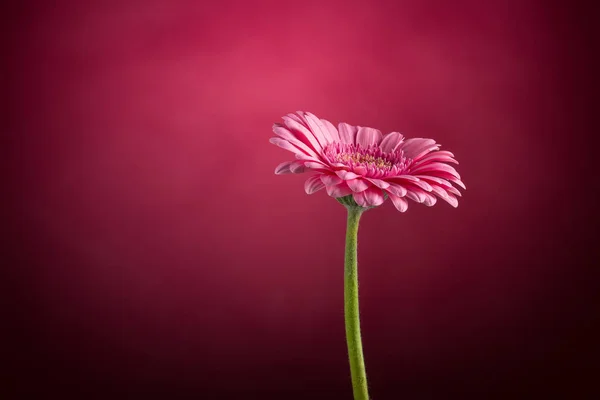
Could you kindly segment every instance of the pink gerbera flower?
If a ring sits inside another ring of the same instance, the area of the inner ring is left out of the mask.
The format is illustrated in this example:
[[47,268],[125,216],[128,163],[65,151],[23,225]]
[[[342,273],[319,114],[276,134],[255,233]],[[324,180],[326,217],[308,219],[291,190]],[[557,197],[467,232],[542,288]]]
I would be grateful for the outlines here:
[[452,183],[466,189],[457,171],[447,163],[458,163],[451,152],[439,150],[440,145],[431,139],[419,138],[404,139],[403,134],[392,132],[384,135],[377,129],[340,123],[337,129],[333,124],[310,113],[300,111],[295,114],[289,114],[283,117],[284,124],[274,123],[273,130],[278,137],[271,138],[270,142],[294,153],[297,160],[281,163],[275,170],[275,174],[317,172],[305,182],[305,190],[309,195],[324,188],[331,197],[337,198],[342,202],[354,201],[358,205],[365,208],[380,206],[388,196],[396,208],[403,213],[408,207],[407,198],[432,207],[440,197],[454,207],[458,206],[457,196],[461,195]]

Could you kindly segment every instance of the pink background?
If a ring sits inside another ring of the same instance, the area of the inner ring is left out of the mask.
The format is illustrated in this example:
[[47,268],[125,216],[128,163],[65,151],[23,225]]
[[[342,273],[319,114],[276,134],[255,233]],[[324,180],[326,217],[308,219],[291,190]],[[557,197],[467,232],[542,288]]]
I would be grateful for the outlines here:
[[389,203],[364,215],[359,236],[359,266],[363,336],[369,382],[373,399],[522,398],[558,394],[573,398],[591,393],[589,350],[598,313],[592,307],[592,291],[585,274],[587,241],[583,226],[592,215],[577,203],[587,196],[581,160],[590,152],[578,135],[585,131],[586,99],[581,88],[587,40],[574,10],[531,1],[407,2],[139,1],[24,3],[9,12],[6,80],[9,96],[6,131],[12,203],[7,220],[16,228],[11,235],[7,279],[11,326],[8,388],[15,396],[61,394],[64,398],[351,399],[343,325],[342,284],[345,209],[323,192],[307,197],[302,186],[308,175],[274,176],[275,166],[293,155],[268,143],[272,124],[289,111],[306,110],[328,120],[399,131],[410,137],[432,137],[455,154],[467,189],[457,210],[442,202],[432,208],[412,203],[403,215]]

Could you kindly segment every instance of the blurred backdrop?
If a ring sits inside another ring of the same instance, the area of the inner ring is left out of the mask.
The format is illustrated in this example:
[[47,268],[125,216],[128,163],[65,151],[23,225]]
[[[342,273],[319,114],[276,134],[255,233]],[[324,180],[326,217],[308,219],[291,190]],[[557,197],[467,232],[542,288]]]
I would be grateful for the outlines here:
[[306,109],[325,119],[400,132],[409,137],[431,137],[455,154],[467,189],[457,210],[442,202],[431,208],[412,203],[403,215],[388,203],[363,215],[359,237],[359,267],[363,339],[372,399],[530,399],[536,396],[582,399],[592,395],[591,347],[598,318],[587,268],[593,265],[585,225],[593,216],[581,201],[588,196],[585,157],[593,154],[582,138],[590,108],[584,90],[588,44],[584,15],[569,7],[533,1],[482,2],[326,1],[59,1],[50,3],[27,1],[6,10],[5,112],[6,192],[7,261],[3,269],[7,315],[5,398],[148,399],[350,399],[351,393],[343,321],[343,284],[344,208],[322,192],[307,197],[302,186],[308,175],[274,176],[274,167],[293,155],[268,143],[272,125],[287,113]]

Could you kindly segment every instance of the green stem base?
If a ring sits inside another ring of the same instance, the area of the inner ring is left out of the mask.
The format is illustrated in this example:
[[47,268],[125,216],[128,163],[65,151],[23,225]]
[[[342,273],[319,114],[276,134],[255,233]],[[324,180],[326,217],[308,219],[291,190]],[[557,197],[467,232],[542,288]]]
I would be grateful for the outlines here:
[[344,300],[345,326],[349,360],[350,366],[354,400],[369,400],[365,366],[364,361],[360,329],[358,287],[357,262],[357,241],[359,222],[361,216],[365,209],[360,207],[356,207],[351,205],[345,205],[348,211],[345,256],[344,285]]

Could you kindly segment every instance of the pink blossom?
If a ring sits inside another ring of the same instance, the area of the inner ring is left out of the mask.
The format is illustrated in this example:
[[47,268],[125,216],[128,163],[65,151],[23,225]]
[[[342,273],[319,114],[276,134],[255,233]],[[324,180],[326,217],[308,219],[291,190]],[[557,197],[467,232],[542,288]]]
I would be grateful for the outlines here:
[[294,153],[297,160],[281,163],[275,170],[275,174],[317,172],[305,182],[305,192],[311,194],[325,188],[330,197],[339,198],[351,195],[354,201],[361,207],[373,207],[381,205],[388,196],[398,211],[405,212],[408,206],[407,198],[432,207],[440,197],[454,207],[458,206],[457,196],[462,196],[453,184],[466,189],[457,171],[447,163],[458,164],[451,152],[439,150],[440,146],[433,139],[419,138],[405,139],[398,131],[384,135],[377,129],[340,123],[337,128],[330,122],[307,112],[300,112],[283,116],[284,124],[274,123],[273,130],[277,137],[271,138],[270,142]]

